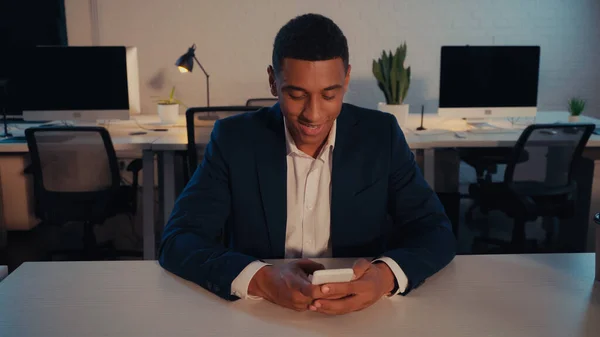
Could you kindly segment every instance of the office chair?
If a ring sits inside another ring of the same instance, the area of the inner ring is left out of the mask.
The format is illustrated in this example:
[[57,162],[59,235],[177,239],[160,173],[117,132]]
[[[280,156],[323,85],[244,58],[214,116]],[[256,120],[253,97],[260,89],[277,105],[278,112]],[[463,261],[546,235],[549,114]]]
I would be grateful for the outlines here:
[[[473,192],[483,207],[489,210],[499,210],[514,219],[511,242],[486,237],[476,237],[473,242],[473,249],[482,244],[492,244],[499,245],[513,254],[528,251],[530,246],[537,249],[537,242],[526,238],[526,222],[535,220],[541,216],[568,218],[574,216],[577,191],[577,186],[572,173],[580,161],[583,150],[596,125],[590,124],[534,124],[525,129],[515,145],[511,161],[507,164],[503,182],[487,182],[475,187]],[[526,161],[522,154],[528,152]]]
[[25,129],[25,134],[30,153],[36,203],[36,214],[43,224],[62,225],[73,222],[83,222],[83,249],[54,251],[50,253],[50,258],[57,255],[75,255],[77,259],[89,260],[104,259],[114,259],[118,256],[142,256],[141,252],[135,251],[115,250],[111,242],[98,246],[93,226],[103,224],[107,219],[120,214],[134,215],[137,207],[138,174],[142,167],[140,160],[132,161],[127,168],[133,175],[133,181],[131,186],[122,185],[116,154],[108,131],[100,127],[42,127]]
[[261,107],[269,107],[273,105],[278,102],[278,98],[252,98],[247,100],[246,105],[246,106]]
[[[186,178],[188,178],[192,175],[203,158],[205,146],[209,140],[210,130],[205,126],[198,125],[196,122],[202,114],[213,112],[218,112],[241,113],[245,112],[256,111],[258,107],[252,106],[217,106],[213,107],[193,107],[186,110],[187,151],[188,170],[186,173]],[[204,137],[200,137],[200,133],[204,133]]]
[[[500,147],[496,148],[469,148],[459,149],[459,155],[460,159],[475,169],[476,173],[476,182],[469,185],[469,193],[467,198],[475,200],[465,213],[465,221],[468,225],[473,222],[473,215],[476,208],[480,208],[481,213],[487,215],[489,211],[481,206],[477,199],[473,197],[473,191],[483,184],[492,183],[492,175],[497,173],[498,165],[508,165],[513,158],[514,148]],[[519,163],[528,160],[528,153],[524,151],[520,154]]]

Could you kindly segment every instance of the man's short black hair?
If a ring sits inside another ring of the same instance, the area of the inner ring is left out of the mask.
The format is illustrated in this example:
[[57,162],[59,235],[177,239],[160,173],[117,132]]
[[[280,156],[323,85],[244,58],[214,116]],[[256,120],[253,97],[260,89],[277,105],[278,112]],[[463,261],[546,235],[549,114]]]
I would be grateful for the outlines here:
[[280,72],[282,62],[284,58],[290,58],[311,61],[320,61],[341,58],[344,64],[345,69],[348,69],[349,59],[349,54],[347,40],[340,28],[330,19],[324,16],[317,14],[304,14],[291,20],[281,28],[275,38],[272,57],[272,64],[276,73]]

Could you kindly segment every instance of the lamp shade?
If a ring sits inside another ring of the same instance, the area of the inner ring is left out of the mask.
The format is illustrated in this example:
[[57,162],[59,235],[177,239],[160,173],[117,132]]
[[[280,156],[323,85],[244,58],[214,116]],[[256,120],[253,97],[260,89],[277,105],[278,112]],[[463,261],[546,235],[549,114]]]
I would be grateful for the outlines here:
[[187,52],[178,58],[175,64],[182,73],[188,72],[192,72],[194,63],[195,48],[195,44],[190,48],[189,48]]

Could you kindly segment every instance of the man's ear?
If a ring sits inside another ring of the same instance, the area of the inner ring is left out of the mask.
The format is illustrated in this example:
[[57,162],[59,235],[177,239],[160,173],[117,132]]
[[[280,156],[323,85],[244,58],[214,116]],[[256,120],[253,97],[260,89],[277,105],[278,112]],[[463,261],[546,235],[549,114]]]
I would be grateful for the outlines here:
[[276,97],[278,96],[276,80],[276,78],[274,69],[270,64],[267,69],[269,80],[269,85],[271,94]]
[[348,66],[345,77],[344,82],[344,92],[347,92],[349,84],[350,78],[351,69],[351,65],[348,65]]

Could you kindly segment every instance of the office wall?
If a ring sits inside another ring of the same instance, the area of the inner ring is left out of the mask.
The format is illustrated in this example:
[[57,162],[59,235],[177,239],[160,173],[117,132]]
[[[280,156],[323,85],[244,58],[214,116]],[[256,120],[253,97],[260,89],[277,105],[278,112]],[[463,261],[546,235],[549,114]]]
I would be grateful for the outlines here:
[[142,107],[144,113],[156,113],[150,95],[166,95],[171,85],[176,85],[179,96],[188,105],[205,105],[205,79],[201,73],[179,74],[173,63],[193,43],[198,44],[197,56],[211,75],[211,101],[213,105],[240,104],[250,97],[267,96],[266,68],[269,63],[274,35],[285,22],[296,15],[309,12],[323,13],[338,23],[348,38],[353,71],[351,85],[346,101],[371,107],[384,98],[376,86],[370,71],[372,59],[380,54],[382,49],[392,49],[405,40],[408,45],[408,62],[412,67],[413,81],[407,100],[416,112],[421,104],[425,104],[427,113],[436,111],[439,86],[439,55],[441,45],[540,45],[542,50],[539,95],[539,110],[564,110],[567,99],[576,94],[589,100],[588,114],[600,116],[600,73],[596,59],[600,53],[600,0],[383,0],[375,1],[353,0],[255,0],[251,1],[217,0],[65,0],[69,43],[73,45],[88,45],[95,41],[100,45],[131,45],[139,47],[139,55]]

